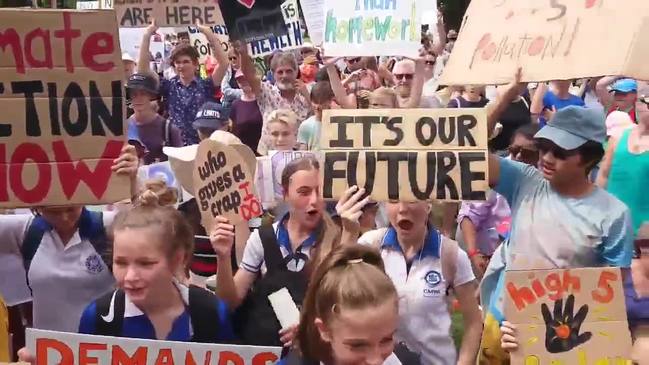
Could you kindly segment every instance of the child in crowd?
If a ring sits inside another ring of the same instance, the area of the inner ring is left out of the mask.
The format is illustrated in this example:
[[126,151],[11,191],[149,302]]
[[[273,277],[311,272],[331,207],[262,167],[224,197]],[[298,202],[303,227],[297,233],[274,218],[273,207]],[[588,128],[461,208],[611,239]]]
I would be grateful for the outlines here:
[[231,126],[231,122],[227,114],[222,105],[214,102],[206,102],[201,107],[196,115],[194,122],[192,124],[193,128],[197,130],[199,137],[201,141],[210,137],[215,131],[219,130],[229,132]]
[[269,131],[271,145],[269,149],[270,150],[284,151],[295,150],[297,146],[297,116],[293,111],[286,109],[281,109],[273,111],[269,115],[267,124]]
[[315,114],[304,121],[299,127],[297,140],[299,145],[299,149],[304,150],[320,150],[320,137],[323,111],[331,108],[334,100],[334,95],[329,82],[324,81],[322,82],[317,82],[313,87],[311,91],[311,100]]

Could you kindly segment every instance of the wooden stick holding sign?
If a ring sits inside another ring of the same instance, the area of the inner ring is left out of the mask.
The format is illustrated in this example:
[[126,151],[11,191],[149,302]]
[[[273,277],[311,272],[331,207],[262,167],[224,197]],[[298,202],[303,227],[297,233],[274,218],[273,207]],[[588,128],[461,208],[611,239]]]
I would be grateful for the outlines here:
[[123,200],[131,197],[129,178],[112,172],[111,167],[125,143],[126,130],[122,65],[117,26],[113,11],[70,11],[2,9],[0,13],[0,44],[3,50],[0,59],[0,193],[0,207],[21,207],[78,204],[104,204]]
[[27,346],[31,353],[36,355],[36,365],[47,365],[51,364],[68,365],[86,365],[93,364],[100,365],[123,364],[153,365],[166,364],[188,364],[214,365],[218,364],[239,365],[267,365],[274,364],[279,358],[282,348],[274,347],[244,346],[220,344],[206,344],[187,342],[178,342],[86,335],[39,330],[29,328],[27,332]]
[[627,321],[622,273],[619,268],[582,268],[567,270],[554,270],[510,271],[506,272],[504,289],[505,301],[505,316],[508,321],[516,325],[519,349],[511,354],[512,364],[630,364],[631,338]]
[[341,109],[324,111],[321,140],[323,165],[323,195],[325,199],[339,199],[349,186],[357,185],[364,188],[373,199],[379,201],[397,200],[406,201],[429,200],[485,200],[488,184],[486,111],[482,109],[370,109],[348,110]]
[[197,200],[202,219],[202,223],[206,230],[210,232],[215,216],[222,216],[228,218],[231,224],[236,225],[262,215],[262,207],[255,193],[254,180],[254,175],[251,171],[251,164],[233,147],[207,138],[199,144],[194,166],[193,177],[194,196]]

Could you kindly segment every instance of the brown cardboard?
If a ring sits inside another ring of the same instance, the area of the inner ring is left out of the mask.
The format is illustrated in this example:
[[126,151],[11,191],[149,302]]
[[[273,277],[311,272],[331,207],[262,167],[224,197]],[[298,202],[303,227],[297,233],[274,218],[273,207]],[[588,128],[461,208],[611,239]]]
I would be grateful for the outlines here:
[[[482,84],[502,84],[511,81],[517,67],[523,67],[523,81],[530,82],[612,75],[623,75],[643,80],[649,79],[649,70],[642,63],[649,55],[649,46],[645,38],[647,26],[645,16],[649,14],[649,2],[642,0],[627,0],[622,7],[618,1],[594,0],[563,0],[559,1],[513,0],[473,0],[468,9],[464,23],[450,58],[440,79],[440,84],[451,85]],[[612,26],[616,31],[610,32]]]
[[[349,110],[340,109],[324,111],[321,137],[323,193],[324,199],[338,199],[351,184],[366,188],[373,199],[378,201],[399,200],[405,201],[426,200],[484,200],[488,184],[486,113],[485,109],[367,109]],[[388,159],[401,159],[401,163],[389,162]]]
[[191,26],[195,25],[197,20],[204,25],[219,25],[224,24],[222,15],[217,1],[201,0],[152,1],[142,1],[139,3],[129,0],[117,0],[113,3],[119,26],[123,28],[146,27],[155,19],[158,26],[165,27],[178,27]]
[[[594,364],[605,363],[603,359],[609,359],[611,364],[619,364],[630,359],[631,349],[631,339],[626,316],[625,299],[622,284],[622,274],[619,268],[582,268],[580,269],[560,270],[510,271],[506,272],[504,291],[505,297],[505,318],[516,326],[519,350],[511,353],[511,364]],[[572,342],[577,346],[561,346],[561,341],[556,339],[548,346],[546,342],[546,317],[553,328],[559,329],[554,333],[563,337],[569,333],[582,340]],[[583,322],[576,332],[576,325],[569,331],[559,323],[551,322],[558,317],[562,322],[577,323],[576,318],[583,317]],[[562,313],[555,314],[555,303],[560,301]],[[568,310],[568,302],[574,300],[573,310]],[[542,308],[543,304],[547,306],[548,311],[544,316]]]
[[202,217],[202,223],[206,231],[210,231],[215,217],[220,215],[229,219],[231,224],[235,225],[262,214],[261,204],[255,194],[254,185],[254,175],[251,171],[249,165],[244,156],[240,155],[233,147],[207,138],[199,144],[194,164],[193,177],[194,194]]
[[20,207],[75,204],[106,204],[130,198],[130,178],[113,173],[110,168],[124,144],[126,128],[123,88],[123,72],[117,27],[113,11],[76,11],[17,9],[1,9],[0,14],[0,39],[7,44],[0,58],[0,195],[0,207]]

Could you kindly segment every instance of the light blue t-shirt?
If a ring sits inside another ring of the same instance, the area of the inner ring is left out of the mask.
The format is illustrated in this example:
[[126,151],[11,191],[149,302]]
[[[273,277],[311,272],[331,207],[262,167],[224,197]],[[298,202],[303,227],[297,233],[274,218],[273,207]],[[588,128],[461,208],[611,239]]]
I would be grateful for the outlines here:
[[549,183],[537,169],[529,165],[506,159],[500,158],[499,183],[494,190],[504,196],[510,204],[512,215],[511,231],[507,242],[498,247],[491,260],[481,284],[481,299],[483,303],[489,303],[488,310],[499,322],[504,319],[503,302],[504,276],[505,270],[557,269],[610,266],[627,267],[631,265],[633,249],[633,229],[629,210],[622,202],[602,189],[598,188],[584,198],[571,198],[562,196],[552,189]]
[[500,159],[500,174],[499,183],[495,190],[506,198],[512,210],[512,228],[508,249],[508,269],[544,269],[613,266],[628,267],[631,263],[633,248],[633,234],[631,217],[627,206],[603,189],[597,188],[587,196],[582,198],[572,198],[562,196],[552,189],[549,183],[537,169],[531,166],[506,159]]
[[307,145],[307,150],[313,150],[315,151],[320,150],[320,145],[321,121],[317,120],[315,115],[308,118],[300,124],[297,139],[298,143]]

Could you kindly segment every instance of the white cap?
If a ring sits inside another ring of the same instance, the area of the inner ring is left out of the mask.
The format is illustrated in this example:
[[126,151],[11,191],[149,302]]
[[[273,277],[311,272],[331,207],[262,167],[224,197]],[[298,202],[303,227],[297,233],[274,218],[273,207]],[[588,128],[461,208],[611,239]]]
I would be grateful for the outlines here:
[[622,135],[625,130],[635,125],[628,114],[622,111],[612,111],[606,119],[606,124],[607,136],[611,137],[618,138]]
[[122,61],[127,61],[134,62],[135,64],[135,60],[128,52],[124,52],[122,55]]

